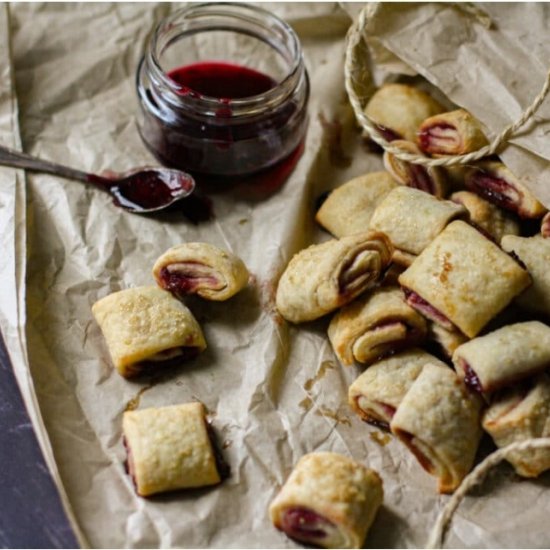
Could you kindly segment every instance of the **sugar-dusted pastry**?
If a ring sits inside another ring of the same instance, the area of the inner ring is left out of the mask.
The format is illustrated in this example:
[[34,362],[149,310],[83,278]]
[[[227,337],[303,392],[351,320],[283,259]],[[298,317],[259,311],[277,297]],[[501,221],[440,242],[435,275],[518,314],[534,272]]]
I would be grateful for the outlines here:
[[[484,414],[482,424],[485,431],[489,433],[498,447],[504,447],[510,444],[534,438],[550,437],[550,376],[546,372],[534,378],[504,389],[496,393],[490,405]],[[526,477],[536,477],[544,471],[550,469],[550,449],[538,449],[521,452],[515,451],[506,459],[512,464],[519,475]]]
[[172,247],[159,257],[153,267],[153,275],[160,287],[171,292],[179,298],[189,294],[196,294],[201,297],[209,300],[220,301],[227,300],[245,287],[248,281],[249,273],[243,261],[235,255],[208,243],[196,242],[191,242]]
[[397,287],[381,287],[364,296],[360,297],[338,311],[332,319],[328,329],[329,339],[336,354],[341,363],[345,365],[352,365],[355,361],[365,364],[369,364],[398,350],[418,344],[425,338],[427,328],[425,319],[406,303],[401,289]]
[[[390,192],[377,207],[371,218],[370,227],[373,230],[384,232],[390,239],[395,249],[410,255],[417,255],[454,219],[461,217],[467,217],[467,212],[464,207],[453,202],[440,200],[429,194],[422,191],[404,186],[400,186]],[[393,259],[399,261],[399,256]]]
[[444,354],[444,355],[450,359],[457,347],[469,340],[470,339],[457,329],[450,330],[433,321],[429,321],[428,324],[427,339],[436,343]]
[[460,191],[454,193],[450,196],[450,200],[463,205],[469,212],[471,223],[486,233],[498,243],[504,235],[519,235],[520,231],[519,223],[511,216],[498,207],[482,198],[477,194],[467,191]]
[[390,241],[382,232],[366,232],[310,246],[296,254],[291,260],[280,278],[276,295],[276,306],[279,312],[286,320],[297,323],[316,319],[350,302],[361,293],[375,285],[381,278],[385,269],[390,263],[393,250]]
[[481,128],[479,121],[472,116],[469,112],[463,109],[459,109],[454,111],[437,114],[425,120],[420,126],[418,134],[418,144],[425,153],[432,155],[460,155],[475,151],[488,144],[487,140]]
[[160,368],[164,364],[187,359],[195,356],[207,347],[200,326],[188,308],[166,291],[154,286],[146,286],[118,291],[99,300],[92,307],[93,314],[104,336],[114,365],[120,374],[125,377],[131,377],[145,370]]
[[450,330],[456,327],[470,338],[475,337],[487,323],[509,304],[512,300],[531,284],[530,276],[524,268],[497,245],[467,223],[457,219],[447,226],[418,257],[408,269],[400,275],[399,282],[405,291],[408,303],[429,319]]
[[546,213],[542,220],[541,225],[541,233],[542,237],[546,238],[550,238],[550,212],[549,212],[547,213]]
[[316,215],[316,221],[325,229],[338,238],[345,236],[364,232],[368,229],[371,216],[379,202],[393,189],[398,185],[391,175],[384,171],[380,171],[363,175],[353,179],[333,190],[321,206]]
[[438,489],[440,493],[450,493],[454,491],[472,467],[482,431],[480,424],[480,412],[482,400],[468,390],[452,369],[427,364],[406,393],[392,418],[390,429],[411,451],[425,470],[438,478]]
[[510,235],[506,235],[501,241],[501,245],[504,250],[508,252],[513,253],[524,263],[531,276],[533,284],[516,299],[516,303],[522,307],[531,311],[542,313],[550,318],[550,241],[539,235],[527,238]]
[[218,467],[216,454],[205,417],[204,406],[200,403],[189,403],[180,405],[129,411],[123,413],[122,430],[127,453],[127,469],[134,482],[137,493],[141,496],[180,489],[198,487],[217,484],[222,480]]
[[[397,181],[403,185],[424,191],[433,195],[439,198],[443,198],[446,193],[446,187],[444,179],[444,173],[442,169],[438,167],[425,167],[421,165],[408,162],[399,159],[392,153],[385,151],[383,158],[384,165],[386,169]],[[404,140],[396,140],[391,143],[397,146],[403,150],[410,153],[422,155],[421,151],[417,147],[414,143]]]
[[275,527],[283,531],[290,537],[303,543],[325,548],[362,548],[365,537],[383,500],[383,489],[382,480],[376,472],[345,456],[330,452],[318,452],[305,455],[300,459],[279,493],[269,507],[270,517]]
[[535,197],[532,193],[503,163],[496,161],[482,161],[466,170],[464,183],[467,188],[483,197],[490,202],[517,214],[523,218],[541,218],[547,210]]
[[352,410],[359,415],[361,419],[384,429],[388,429],[395,412],[406,394],[424,367],[427,363],[449,369],[447,365],[432,355],[418,348],[412,348],[375,363],[363,372],[351,385],[348,392],[348,400]]
[[453,363],[458,374],[473,391],[488,393],[539,372],[550,366],[550,327],[538,321],[530,321],[505,326],[490,333],[476,338],[458,347],[453,355]]
[[372,96],[365,109],[365,113],[373,122],[377,124],[386,139],[390,141],[394,139],[405,139],[412,142],[416,142],[417,132],[422,122],[428,117],[444,111],[444,108],[427,93],[410,85],[393,83],[383,85]]

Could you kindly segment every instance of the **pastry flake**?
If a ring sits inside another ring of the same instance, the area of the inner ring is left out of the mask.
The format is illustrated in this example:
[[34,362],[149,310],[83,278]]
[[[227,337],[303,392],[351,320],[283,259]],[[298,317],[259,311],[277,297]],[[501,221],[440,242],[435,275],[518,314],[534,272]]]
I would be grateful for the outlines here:
[[128,289],[113,293],[97,301],[92,308],[92,312],[104,336],[113,364],[120,374],[125,377],[132,377],[144,370],[156,369],[168,361],[182,360],[195,356],[207,347],[200,326],[188,308],[175,298],[170,293],[153,286]]
[[398,185],[388,172],[381,171],[363,175],[348,181],[331,192],[316,214],[316,221],[325,229],[338,238],[367,231],[372,214],[379,203],[388,193]]
[[163,492],[217,484],[222,480],[217,465],[216,457],[206,421],[204,406],[200,403],[189,403],[180,405],[130,411],[124,412],[122,424],[124,441],[127,451],[127,470],[134,482],[137,492],[141,497]]
[[383,498],[382,481],[376,472],[349,458],[336,453],[325,452],[307,454],[300,459],[279,493],[270,505],[269,512],[273,524],[292,538],[304,543],[326,548],[361,548]]
[[509,304],[512,300],[531,284],[530,276],[524,268],[497,245],[467,223],[457,220],[448,225],[426,248],[406,271],[400,275],[399,282],[404,289],[409,304],[429,319],[449,330],[458,329],[471,338],[475,337],[487,323]]
[[362,420],[384,429],[388,430],[393,417],[402,400],[424,367],[428,363],[448,369],[447,365],[432,355],[420,349],[413,348],[396,354],[372,365],[351,384],[348,393],[348,401],[352,410],[360,416]]
[[480,421],[481,400],[467,389],[452,369],[426,364],[397,407],[389,428],[411,451],[425,470],[438,478],[438,489],[440,493],[450,493],[455,490],[472,467],[482,431]]
[[329,241],[311,246],[299,252],[292,258],[280,279],[276,294],[276,306],[279,312],[286,320],[297,323],[316,319],[350,302],[357,296],[377,283],[383,275],[384,271],[391,261],[392,247],[388,239],[383,233],[367,232]]
[[425,337],[427,328],[425,319],[412,308],[405,303],[402,291],[398,288],[389,287],[376,289],[364,297],[360,297],[338,311],[332,319],[328,329],[329,339],[336,354],[341,363],[350,366],[356,361],[363,364],[368,364],[398,350],[420,343]]
[[172,247],[158,258],[153,268],[153,275],[159,286],[180,298],[189,294],[196,294],[205,299],[217,301],[227,300],[245,287],[248,281],[249,273],[243,261],[235,255],[208,243],[192,242]]
[[453,355],[453,363],[458,374],[470,389],[481,393],[488,393],[541,371],[550,366],[550,327],[538,321],[530,321],[505,326],[488,334],[474,339],[458,347]]

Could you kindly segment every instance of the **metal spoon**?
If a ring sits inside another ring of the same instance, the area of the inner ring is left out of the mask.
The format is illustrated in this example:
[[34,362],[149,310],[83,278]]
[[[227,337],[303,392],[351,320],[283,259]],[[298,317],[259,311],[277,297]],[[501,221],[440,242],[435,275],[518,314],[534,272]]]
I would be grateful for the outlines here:
[[21,168],[32,171],[46,173],[94,185],[111,194],[115,205],[135,213],[152,213],[166,208],[175,202],[189,196],[195,189],[195,180],[188,174],[178,170],[163,168],[146,167],[119,174],[112,172],[107,172],[102,175],[91,174],[45,160],[0,146],[0,165]]

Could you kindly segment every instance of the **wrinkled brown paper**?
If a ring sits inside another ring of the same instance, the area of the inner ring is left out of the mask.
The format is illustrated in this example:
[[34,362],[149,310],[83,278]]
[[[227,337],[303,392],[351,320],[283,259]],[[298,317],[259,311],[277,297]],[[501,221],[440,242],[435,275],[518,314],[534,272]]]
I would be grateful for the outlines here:
[[[283,189],[269,198],[252,202],[229,193],[213,196],[215,219],[195,226],[174,214],[150,219],[118,211],[100,191],[50,176],[0,169],[0,233],[7,260],[0,264],[0,322],[13,365],[43,449],[83,545],[105,547],[297,547],[271,526],[267,507],[300,455],[317,449],[347,453],[378,471],[384,480],[385,500],[365,544],[370,547],[424,547],[431,527],[446,498],[435,494],[436,482],[397,441],[358,420],[347,406],[347,388],[359,371],[338,366],[326,338],[327,319],[297,327],[281,324],[272,310],[275,280],[293,253],[311,242],[328,238],[314,224],[315,198],[354,176],[381,168],[380,157],[365,150],[343,90],[343,60],[349,16],[332,3],[266,4],[293,25],[301,37],[312,86],[309,129],[305,153]],[[20,4],[0,7],[0,142],[40,156],[91,171],[120,170],[153,162],[137,136],[134,73],[153,23],[177,7],[167,4]],[[247,289],[226,303],[188,302],[203,327],[209,347],[198,359],[152,380],[126,381],[113,371],[99,330],[89,310],[99,297],[123,288],[152,283],[151,266],[164,249],[184,241],[207,241],[240,255],[255,277]],[[500,24],[516,22],[524,30],[503,36],[486,47],[498,49],[491,59],[473,53],[478,28],[446,5],[388,7],[388,20],[379,15],[381,42],[404,55],[404,60],[425,76],[437,74],[435,82],[455,101],[473,110],[492,131],[516,117],[538,88],[545,68],[536,60],[544,57],[548,7],[508,4],[490,11]],[[144,499],[137,497],[123,467],[124,451],[121,442],[121,414],[141,391],[139,407],[169,405],[199,399],[209,408],[233,474],[222,486]],[[504,547],[547,546],[548,477],[519,483],[505,466],[460,507],[447,542],[449,546]],[[533,152],[547,156],[543,124],[526,137],[516,139],[507,160],[520,159],[530,171],[539,169]],[[445,44],[435,49],[433,39]]]

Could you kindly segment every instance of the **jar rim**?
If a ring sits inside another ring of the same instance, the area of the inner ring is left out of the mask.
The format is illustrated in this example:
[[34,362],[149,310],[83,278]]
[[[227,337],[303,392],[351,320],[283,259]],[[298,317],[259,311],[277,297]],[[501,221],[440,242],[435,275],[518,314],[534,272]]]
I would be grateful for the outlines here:
[[[172,102],[179,105],[184,99],[186,103],[193,103],[204,108],[215,110],[227,105],[227,99],[203,94],[197,96],[180,94],[182,87],[165,73],[159,59],[159,42],[162,34],[167,28],[171,29],[176,24],[175,21],[183,17],[198,17],[205,14],[232,17],[242,19],[242,13],[266,19],[284,32],[290,43],[288,50],[293,58],[284,78],[276,83],[274,87],[263,93],[242,98],[230,98],[232,109],[237,112],[241,108],[251,115],[255,107],[262,111],[279,104],[291,94],[301,76],[300,70],[303,65],[302,51],[299,39],[290,25],[273,13],[260,7],[240,2],[208,2],[188,6],[176,11],[158,23],[152,36],[146,56],[149,69],[153,78],[168,92]],[[265,41],[268,45],[276,49],[271,42]]]

